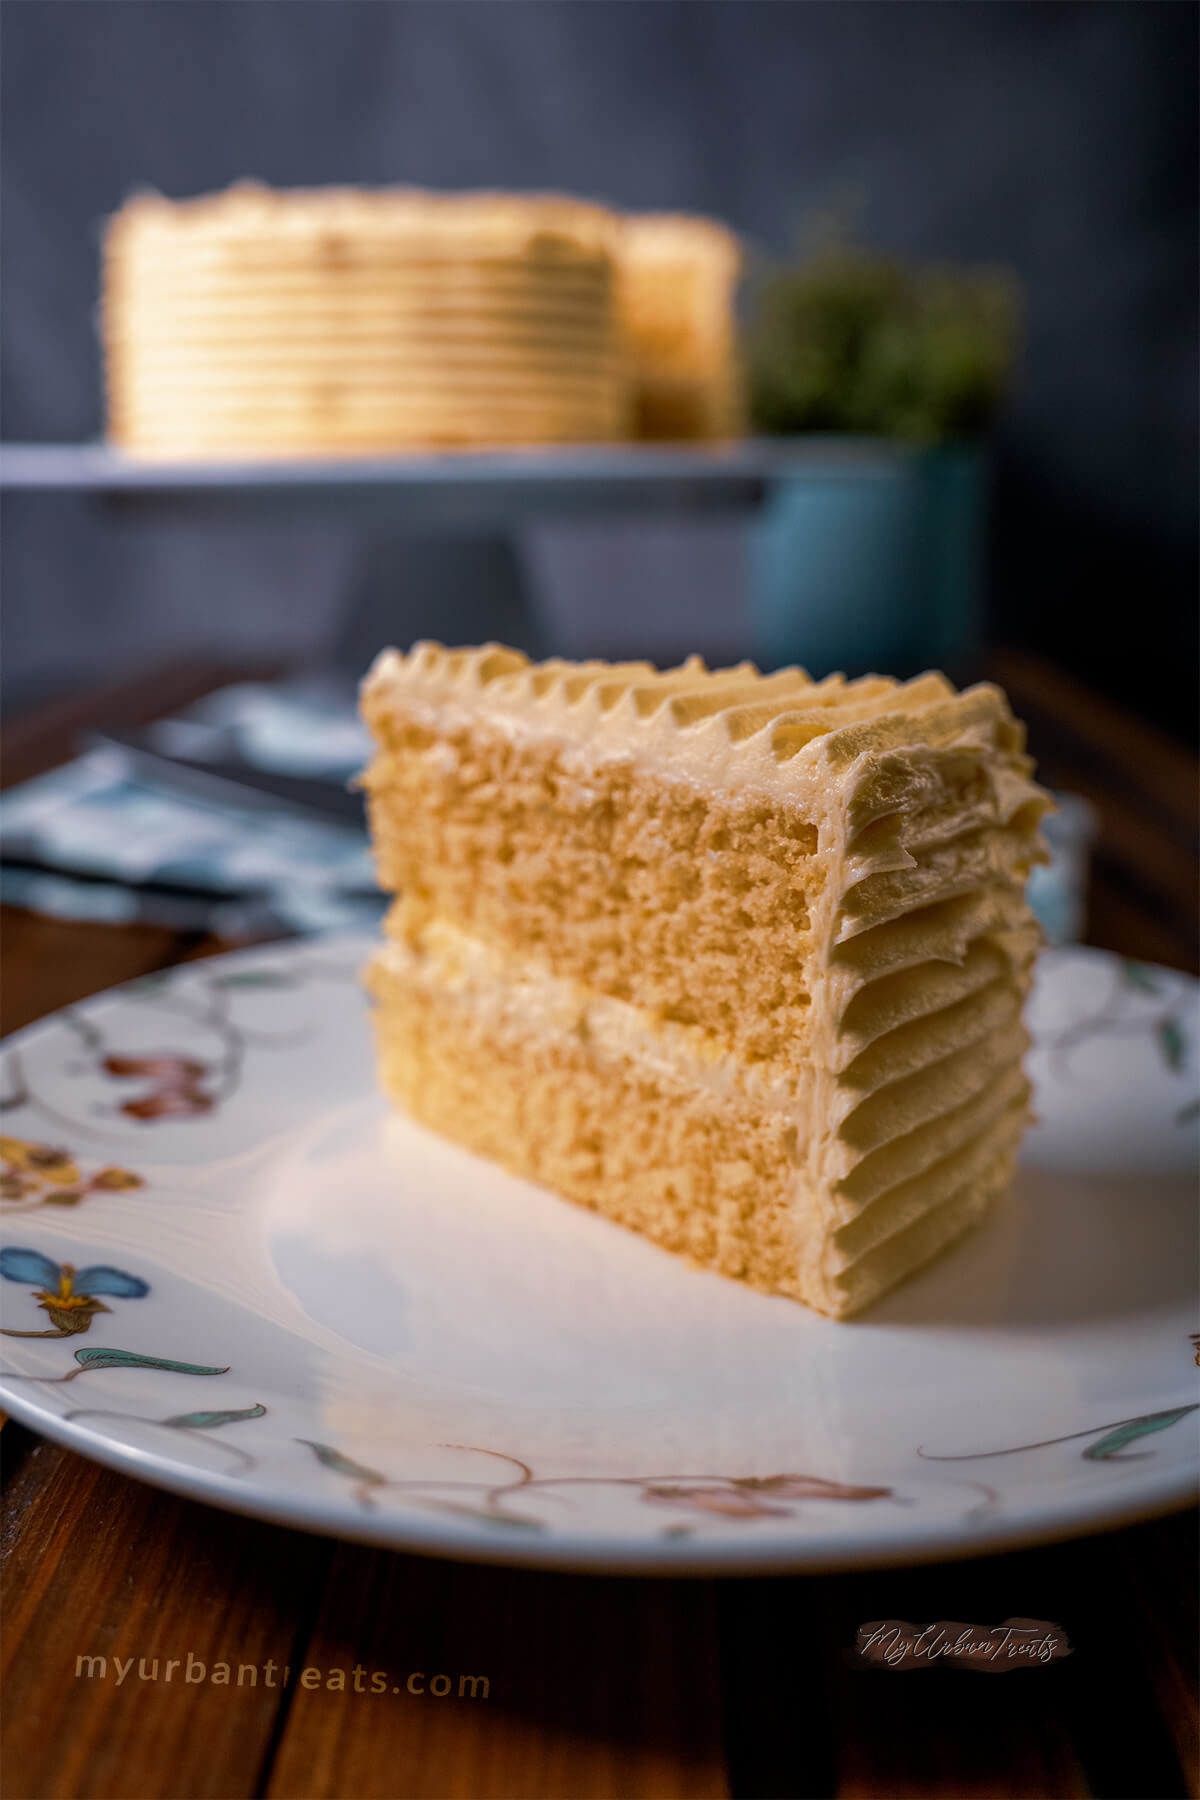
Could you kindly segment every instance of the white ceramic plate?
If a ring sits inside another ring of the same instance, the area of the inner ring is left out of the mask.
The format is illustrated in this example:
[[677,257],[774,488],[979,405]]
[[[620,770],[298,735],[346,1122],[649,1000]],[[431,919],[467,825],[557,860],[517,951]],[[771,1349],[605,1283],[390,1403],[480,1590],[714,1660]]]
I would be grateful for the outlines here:
[[1198,1458],[1195,1347],[1198,987],[1189,978],[1082,949],[1045,956],[1032,1009],[1039,1113],[1016,1188],[984,1230],[859,1320],[840,1325],[704,1272],[395,1118],[375,1095],[369,1026],[356,976],[369,946],[344,939],[296,943],[190,966],[101,996],[11,1039],[3,1059],[0,1404],[38,1431],[118,1469],[203,1500],[334,1534],[465,1557],[604,1569],[747,1571],[918,1561],[1067,1535],[1170,1509],[1194,1494]]

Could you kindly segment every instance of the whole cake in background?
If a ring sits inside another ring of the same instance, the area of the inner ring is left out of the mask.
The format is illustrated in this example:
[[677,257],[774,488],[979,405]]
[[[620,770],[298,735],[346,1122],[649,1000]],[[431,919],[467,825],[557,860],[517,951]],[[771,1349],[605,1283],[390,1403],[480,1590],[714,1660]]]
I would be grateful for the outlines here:
[[102,323],[106,354],[110,434],[122,447],[147,455],[362,453],[404,447],[613,440],[627,431],[628,383],[616,319],[610,214],[584,203],[546,197],[326,189],[284,193],[244,183],[218,195],[177,204],[149,194],[133,198],[115,215],[105,239]]
[[371,973],[382,1083],[394,1102],[424,1124],[707,1267],[842,1318],[860,1310],[974,1226],[1009,1180],[1030,1109],[1022,1009],[1040,936],[1023,891],[1032,864],[1045,859],[1038,823],[1048,807],[1002,691],[986,684],[958,693],[943,676],[812,680],[798,668],[763,676],[750,664],[712,673],[697,658],[664,674],[643,663],[536,663],[500,646],[455,651],[424,644],[380,655],[363,685],[363,712],[378,747],[365,778],[381,882],[397,893]]
[[[662,424],[661,380],[673,385],[673,436],[714,436],[732,430],[738,411],[724,401],[723,342],[733,340],[730,234],[703,221],[631,223],[605,207],[563,196],[332,188],[282,191],[242,182],[222,193],[176,203],[149,192],[132,198],[110,219],[104,241],[101,310],[110,440],[130,453],[153,458],[367,454],[409,449],[612,442],[636,435],[639,415]],[[665,231],[671,250],[666,263],[649,248]],[[714,317],[723,306],[730,319],[725,335]]]
[[618,295],[622,329],[633,363],[635,434],[641,438],[676,440],[733,438],[745,432],[745,401],[733,303],[742,265],[741,244],[731,231],[714,221],[680,214],[629,215],[623,222],[619,248]]

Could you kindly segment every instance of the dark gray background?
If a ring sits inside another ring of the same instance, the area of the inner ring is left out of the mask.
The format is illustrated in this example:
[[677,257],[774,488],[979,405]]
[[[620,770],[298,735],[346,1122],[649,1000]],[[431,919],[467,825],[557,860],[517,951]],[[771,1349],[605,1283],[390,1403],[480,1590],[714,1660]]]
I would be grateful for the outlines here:
[[[251,174],[276,184],[392,182],[565,188],[630,206],[712,210],[770,249],[785,249],[813,212],[857,197],[863,234],[888,249],[1010,264],[1028,287],[1028,342],[1020,377],[998,439],[991,594],[994,634],[1036,646],[1170,724],[1189,725],[1195,688],[1196,452],[1196,8],[1173,0],[1076,4],[879,0],[62,0],[5,0],[2,28],[2,435],[9,440],[81,440],[102,429],[94,313],[99,220],[138,184],[183,197]],[[320,650],[373,554],[357,532],[323,521],[258,526],[113,520],[70,500],[9,500],[4,515],[5,690],[11,707],[174,651],[307,655]],[[401,641],[438,628],[445,570],[427,546],[387,551],[391,602],[378,633]],[[655,601],[686,639],[688,594],[664,582]],[[694,600],[719,616],[722,595],[711,585]],[[496,619],[481,588],[478,636]]]

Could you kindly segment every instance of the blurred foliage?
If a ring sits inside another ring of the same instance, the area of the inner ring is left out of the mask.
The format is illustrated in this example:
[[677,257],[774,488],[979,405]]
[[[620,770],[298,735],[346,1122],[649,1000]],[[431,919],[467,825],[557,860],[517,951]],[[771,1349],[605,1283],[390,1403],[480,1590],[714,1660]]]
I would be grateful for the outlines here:
[[877,435],[926,445],[981,432],[989,425],[1007,389],[1017,352],[1021,311],[1020,288],[1006,271],[910,263],[837,242],[817,252],[801,263],[773,271],[762,281],[752,313],[747,343],[751,414],[756,428],[769,434],[785,435],[821,431]]

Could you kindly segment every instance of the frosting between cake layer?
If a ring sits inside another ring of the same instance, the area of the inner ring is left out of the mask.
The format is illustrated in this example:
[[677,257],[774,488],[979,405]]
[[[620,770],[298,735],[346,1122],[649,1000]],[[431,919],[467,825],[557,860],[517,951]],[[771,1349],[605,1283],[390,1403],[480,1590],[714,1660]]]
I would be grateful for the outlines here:
[[765,1062],[747,1063],[733,1049],[694,1026],[653,1018],[636,1005],[586,989],[575,981],[553,975],[534,958],[506,955],[439,918],[425,924],[416,940],[390,938],[378,955],[385,970],[454,996],[469,1005],[497,1031],[514,1033],[530,1044],[576,1039],[601,1058],[628,1057],[666,1079],[728,1093],[736,1090],[753,1095],[758,1104],[794,1109],[812,1084],[807,1072]]
[[[933,1044],[924,1101],[913,1106],[906,1061],[864,1072],[856,1090],[844,1089],[839,1118],[818,1108],[814,1080],[764,1064],[751,1064],[694,1029],[651,1019],[639,1008],[582,990],[579,985],[551,975],[534,960],[503,955],[438,920],[423,930],[419,944],[390,940],[376,958],[377,975],[405,983],[456,1009],[491,1044],[515,1043],[532,1068],[566,1049],[599,1066],[624,1065],[682,1097],[698,1090],[786,1115],[798,1150],[793,1171],[798,1255],[805,1249],[800,1224],[809,1183],[807,1150],[817,1141],[827,1179],[836,1178],[832,1237],[824,1248],[827,1281],[845,1283],[865,1257],[886,1258],[886,1246],[927,1214],[962,1205],[1014,1149],[1026,1121],[1028,1089],[1016,1060],[1024,1041],[1013,993],[1000,1012],[1010,1023],[946,1069],[944,1042]],[[877,1105],[860,1111],[864,1097]]]
[[[440,919],[433,919],[411,940],[391,938],[377,956],[382,970],[455,999],[499,1034],[515,1036],[530,1046],[575,1040],[600,1060],[626,1058],[666,1080],[750,1098],[756,1106],[788,1112],[803,1146],[817,1145],[825,1172],[843,1178],[885,1147],[909,1139],[993,1089],[995,1074],[1017,1064],[1027,1041],[1020,1019],[1021,990],[1012,979],[998,978],[982,991],[931,1012],[904,1008],[901,1020],[849,1063],[818,1110],[813,1068],[749,1061],[698,1028],[652,1017],[638,1006],[587,990],[576,982],[552,974],[535,958],[505,954]],[[896,1182],[920,1172],[900,1162]],[[893,1183],[875,1181],[869,1199],[875,1199]],[[1001,1103],[1011,1100],[1020,1089],[1001,1092]]]

